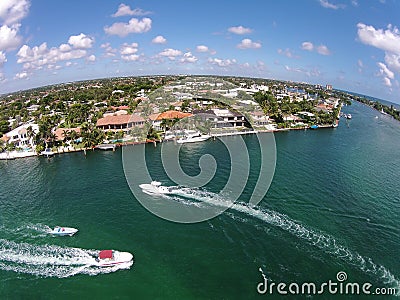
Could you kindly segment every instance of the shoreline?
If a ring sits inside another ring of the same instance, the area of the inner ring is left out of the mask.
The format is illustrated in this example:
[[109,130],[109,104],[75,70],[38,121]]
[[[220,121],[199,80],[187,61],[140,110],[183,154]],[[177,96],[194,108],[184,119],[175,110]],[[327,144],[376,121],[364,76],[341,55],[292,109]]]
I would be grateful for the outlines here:
[[[137,142],[129,141],[121,143],[111,144],[116,146],[111,149],[103,149],[96,147],[100,145],[89,148],[81,148],[77,149],[73,148],[64,148],[60,152],[58,148],[49,158],[58,154],[64,154],[78,152],[84,152],[85,156],[87,151],[92,150],[109,151],[113,151],[117,148],[125,146],[132,146],[140,144],[147,144],[152,143],[156,146],[157,143],[161,143],[166,142],[161,140],[147,140],[144,142]],[[298,127],[294,128],[285,128],[270,130],[262,130],[264,129],[257,130],[241,131],[221,133],[211,134],[211,138],[219,137],[232,136],[253,134],[264,133],[285,132],[295,130],[310,130],[308,129],[316,130],[309,127]],[[46,156],[47,155],[39,154],[33,151],[14,151],[9,152],[7,151],[0,153],[0,161],[5,159],[5,161],[18,159],[22,158]],[[331,125],[318,125],[317,129],[332,128],[336,128]]]

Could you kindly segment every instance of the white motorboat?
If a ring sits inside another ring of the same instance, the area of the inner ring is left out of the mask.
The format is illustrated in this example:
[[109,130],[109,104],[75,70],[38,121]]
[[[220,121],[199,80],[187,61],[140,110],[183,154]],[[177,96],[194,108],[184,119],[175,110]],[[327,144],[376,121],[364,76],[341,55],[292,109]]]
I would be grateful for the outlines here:
[[133,264],[134,257],[131,253],[127,252],[121,252],[113,250],[101,250],[91,265],[101,267],[111,267],[117,265],[124,264],[132,262]]
[[139,186],[142,190],[145,193],[150,195],[159,194],[172,194],[173,192],[173,188],[171,187],[162,186],[160,182],[156,181],[153,181],[149,184],[140,184]]
[[352,115],[351,114],[347,114],[346,118],[349,119],[353,118],[352,117]]
[[202,134],[198,131],[186,131],[184,136],[176,141],[180,144],[187,143],[200,142],[208,140],[211,136]]
[[50,234],[57,236],[71,236],[78,232],[78,229],[67,227],[56,226],[53,230],[49,231]]
[[53,156],[55,153],[50,149],[52,148],[46,148],[45,151],[43,151],[42,150],[41,155],[49,157],[49,156]]

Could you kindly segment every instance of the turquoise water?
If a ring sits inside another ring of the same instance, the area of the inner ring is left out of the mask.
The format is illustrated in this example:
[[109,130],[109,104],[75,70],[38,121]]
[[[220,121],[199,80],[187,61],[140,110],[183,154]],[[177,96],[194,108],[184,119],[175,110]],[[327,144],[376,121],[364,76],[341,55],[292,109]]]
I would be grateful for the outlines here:
[[[342,111],[354,115],[351,121],[342,120],[338,128],[275,133],[277,160],[275,176],[264,200],[255,209],[246,205],[259,168],[257,152],[252,150],[256,140],[255,136],[243,137],[251,152],[252,168],[248,185],[237,203],[221,215],[210,220],[194,224],[178,224],[158,218],[142,207],[132,194],[125,179],[120,148],[115,152],[95,152],[63,154],[50,159],[30,158],[0,163],[0,297],[8,299],[69,299],[73,298],[126,299],[247,299],[273,296],[257,294],[257,285],[263,280],[259,267],[271,282],[311,282],[320,283],[335,279],[339,271],[345,271],[350,282],[370,282],[375,287],[400,287],[400,228],[398,217],[400,210],[399,181],[400,175],[400,123],[357,102]],[[209,141],[193,146],[183,146],[180,156],[183,170],[192,175],[200,172],[196,161],[202,154],[211,153],[218,163],[217,176],[203,189],[182,189],[186,196],[168,196],[185,205],[202,204],[225,206],[224,197],[217,194],[229,175],[230,166],[227,153],[219,141]],[[62,264],[70,257],[79,256],[84,258],[96,249],[115,249],[135,253],[136,263],[129,269],[100,269]],[[157,164],[161,149],[149,145],[146,150],[147,160],[151,162],[150,174],[164,183],[171,183],[161,166]],[[58,238],[48,236],[45,230],[56,225],[75,227],[81,229],[74,237]],[[325,294],[322,298],[331,299],[332,295]],[[350,298],[337,294],[335,298]],[[306,297],[292,296],[293,300]]]

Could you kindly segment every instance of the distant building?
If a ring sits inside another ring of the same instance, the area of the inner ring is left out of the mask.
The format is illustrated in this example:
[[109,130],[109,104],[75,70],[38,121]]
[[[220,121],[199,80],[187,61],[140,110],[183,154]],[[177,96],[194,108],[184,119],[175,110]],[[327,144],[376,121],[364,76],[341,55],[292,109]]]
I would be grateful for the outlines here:
[[332,90],[333,89],[332,86],[333,85],[327,84],[326,86],[326,90]]
[[161,130],[162,128],[161,124],[163,120],[168,120],[181,119],[192,116],[192,114],[190,113],[185,113],[178,111],[173,110],[169,110],[158,114],[153,114],[149,116],[153,123],[153,127],[157,130]]

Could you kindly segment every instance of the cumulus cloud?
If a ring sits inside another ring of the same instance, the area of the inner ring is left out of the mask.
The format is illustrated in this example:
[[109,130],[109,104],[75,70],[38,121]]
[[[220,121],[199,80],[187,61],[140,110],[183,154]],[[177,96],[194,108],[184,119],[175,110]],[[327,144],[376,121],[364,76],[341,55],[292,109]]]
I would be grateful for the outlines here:
[[20,45],[22,41],[22,37],[18,35],[20,25],[14,25],[10,27],[8,25],[4,25],[0,27],[0,51],[5,50],[3,51],[7,51],[15,49]]
[[198,59],[190,52],[186,52],[180,60],[180,62],[185,63],[195,63]]
[[380,29],[376,29],[372,26],[369,26],[362,23],[357,23],[358,32],[357,30],[359,40],[363,43],[369,45],[373,46],[379,49],[390,52],[400,54],[400,32],[398,28],[388,24],[387,30]]
[[254,42],[250,39],[243,39],[240,44],[237,45],[237,48],[242,49],[254,49],[261,48],[261,43],[255,42]]
[[377,63],[377,64],[380,68],[380,74],[390,79],[394,79],[394,73],[388,69],[386,65],[384,63],[380,62]]
[[253,30],[252,29],[241,26],[235,26],[237,27],[232,27],[228,28],[228,31],[235,34],[241,35],[248,34],[252,33]]
[[[68,41],[68,44],[62,44],[58,47],[48,48],[47,43],[43,43],[39,46],[31,47],[27,45],[23,45],[19,50],[17,54],[17,63],[23,64],[24,70],[34,70],[41,69],[46,65],[49,69],[53,69],[59,61],[64,61],[82,58],[87,56],[87,49],[92,47],[93,43],[93,39],[89,38],[83,34],[76,36],[71,36]],[[89,61],[92,61],[95,55],[87,57]]]
[[104,49],[104,57],[106,57],[107,58],[116,56],[117,49],[112,48],[110,43],[105,43],[100,45],[101,48]]
[[2,23],[6,25],[11,25],[18,24],[22,19],[26,17],[29,11],[30,3],[30,1],[26,0],[1,0],[0,3],[0,17],[3,21]]
[[317,68],[308,69],[300,68],[293,68],[287,65],[284,66],[287,71],[291,72],[304,74],[309,77],[318,77],[322,74],[321,73]]
[[138,50],[138,43],[134,43],[128,44],[129,43],[124,43],[121,47],[120,53],[122,54],[120,55],[126,55],[135,54]]
[[96,61],[96,56],[92,54],[93,55],[91,55],[87,57],[87,61],[92,62]]
[[92,47],[94,42],[94,39],[82,33],[76,36],[70,36],[68,43],[77,49],[87,49]]
[[225,59],[214,58],[210,58],[209,57],[208,62],[214,65],[216,65],[220,67],[227,67],[233,65],[237,63],[236,59]]
[[22,71],[22,72],[17,73],[14,78],[15,79],[23,79],[28,77],[28,73],[26,71]]
[[135,54],[131,54],[129,55],[125,55],[121,56],[122,59],[126,61],[137,61],[140,57],[139,55]]
[[196,47],[196,51],[199,52],[208,52],[209,50],[209,48],[207,46],[203,45],[199,45]]
[[167,41],[163,36],[160,35],[156,36],[154,39],[153,37],[152,43],[157,44],[165,44]]
[[105,33],[109,34],[110,35],[117,35],[121,37],[124,37],[131,33],[143,33],[148,31],[151,29],[152,21],[150,18],[144,18],[140,20],[136,18],[132,18],[128,23],[119,22],[115,23],[110,26],[105,26],[104,29]]
[[182,54],[183,53],[179,50],[174,49],[170,48],[168,48],[159,53],[159,56],[167,57],[171,60],[175,60],[177,56],[181,56]]
[[374,47],[384,51],[385,53],[385,64],[381,62],[378,63],[379,71],[378,75],[383,77],[383,81],[384,85],[388,87],[392,87],[392,81],[395,76],[393,70],[400,73],[400,32],[398,28],[389,24],[386,29],[376,29],[372,26],[367,25],[362,23],[358,23],[357,26],[358,30],[357,32],[359,40],[363,43]]
[[312,51],[316,50],[317,52],[318,53],[322,55],[330,55],[331,53],[327,46],[322,44],[318,46],[313,46],[315,45],[311,42],[307,41],[302,43],[301,48],[302,50],[311,51]]
[[147,11],[142,10],[144,9],[136,8],[133,10],[127,5],[123,3],[121,3],[118,8],[117,12],[112,15],[113,17],[130,16],[143,16],[151,14],[153,12]]
[[327,46],[323,45],[321,45],[317,47],[317,52],[322,55],[330,55],[331,53]]
[[4,52],[0,51],[0,68],[5,64],[3,63],[7,62],[6,56],[5,56]]
[[284,49],[286,50],[280,49],[277,50],[278,54],[284,55],[285,56],[289,58],[298,58],[298,56],[294,55],[294,53],[288,48]]
[[314,47],[313,43],[309,42],[303,42],[301,48],[304,50],[311,51],[315,48]]
[[400,74],[400,54],[390,53],[386,53],[385,56],[385,61],[390,68],[391,68]]
[[324,7],[325,8],[333,9],[336,10],[340,8],[345,8],[345,5],[341,4],[335,4],[331,3],[327,0],[320,0],[320,5]]

